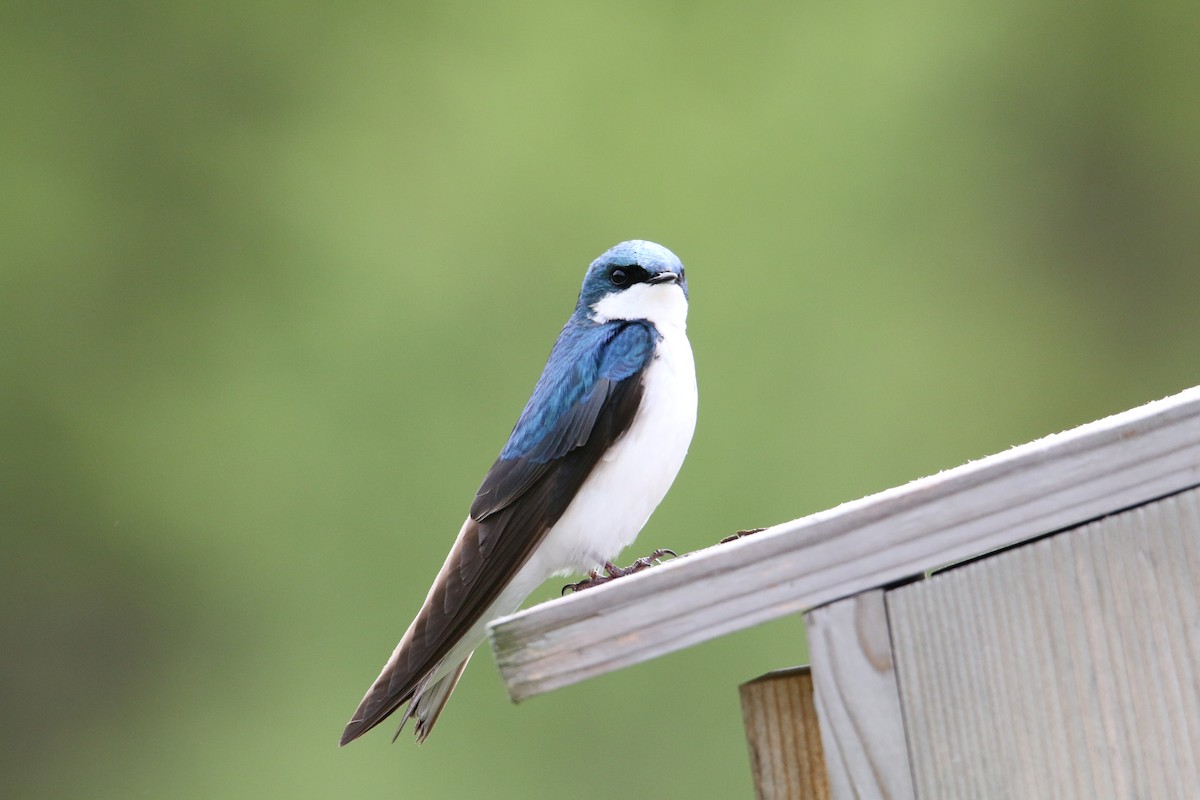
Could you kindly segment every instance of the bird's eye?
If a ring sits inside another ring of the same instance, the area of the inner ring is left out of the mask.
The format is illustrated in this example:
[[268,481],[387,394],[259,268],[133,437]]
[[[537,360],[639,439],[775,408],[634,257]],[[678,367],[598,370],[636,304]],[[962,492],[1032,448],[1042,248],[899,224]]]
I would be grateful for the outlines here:
[[610,280],[613,285],[617,287],[624,287],[629,281],[629,275],[625,269],[619,268],[614,268],[610,274]]

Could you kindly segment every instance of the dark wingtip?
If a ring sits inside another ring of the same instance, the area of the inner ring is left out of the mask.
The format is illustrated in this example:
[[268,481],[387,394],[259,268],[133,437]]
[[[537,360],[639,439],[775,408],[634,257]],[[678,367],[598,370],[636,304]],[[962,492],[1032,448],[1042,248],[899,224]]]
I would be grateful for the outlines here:
[[341,736],[339,743],[339,747],[343,747],[356,739],[364,733],[365,729],[362,726],[362,720],[352,719],[346,726]]
[[[370,694],[364,699],[352,718],[347,724],[341,736],[339,746],[344,746],[365,734],[377,726],[411,698],[411,691],[402,695],[396,700],[386,704],[374,702]],[[411,716],[413,710],[410,705],[392,742],[395,741],[407,720]]]

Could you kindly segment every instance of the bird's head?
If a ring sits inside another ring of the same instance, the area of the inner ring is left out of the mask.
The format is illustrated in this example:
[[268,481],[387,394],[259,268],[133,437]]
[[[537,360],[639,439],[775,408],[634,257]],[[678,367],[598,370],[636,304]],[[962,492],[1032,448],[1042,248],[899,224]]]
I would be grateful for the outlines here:
[[598,322],[617,320],[647,320],[658,325],[662,324],[682,326],[686,323],[688,291],[684,267],[677,256],[663,246],[645,240],[631,240],[619,244],[606,251],[590,265],[584,280],[575,314]]

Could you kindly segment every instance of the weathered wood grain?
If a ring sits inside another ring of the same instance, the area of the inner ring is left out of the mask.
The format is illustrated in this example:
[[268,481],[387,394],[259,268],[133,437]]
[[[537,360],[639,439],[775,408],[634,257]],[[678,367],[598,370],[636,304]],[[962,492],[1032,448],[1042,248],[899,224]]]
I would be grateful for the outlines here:
[[756,795],[759,800],[826,800],[830,797],[829,786],[814,698],[813,678],[807,666],[772,672],[741,685],[739,691]]
[[915,783],[921,798],[1181,798],[1197,798],[1200,784],[1200,490],[1192,490],[934,576],[888,593],[887,600]]
[[1200,392],[1198,388],[893,489],[689,555],[611,584],[537,606],[493,623],[489,636],[511,697],[518,700],[639,662],[784,615],[797,612],[1118,510],[1200,484]]
[[883,590],[874,590],[813,610],[806,615],[818,714],[832,797],[841,800],[910,800],[915,797],[908,759],[908,753]]

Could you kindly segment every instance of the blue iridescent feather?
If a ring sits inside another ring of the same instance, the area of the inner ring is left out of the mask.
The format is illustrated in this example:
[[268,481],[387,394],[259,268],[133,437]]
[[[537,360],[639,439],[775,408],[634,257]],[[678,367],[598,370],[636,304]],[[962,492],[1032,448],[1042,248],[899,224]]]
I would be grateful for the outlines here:
[[652,325],[644,322],[623,322],[600,325],[579,323],[573,320],[563,330],[556,342],[547,365],[500,456],[502,460],[524,458],[535,463],[542,463],[562,456],[585,440],[604,404],[612,387],[640,372],[651,360],[659,335]]

